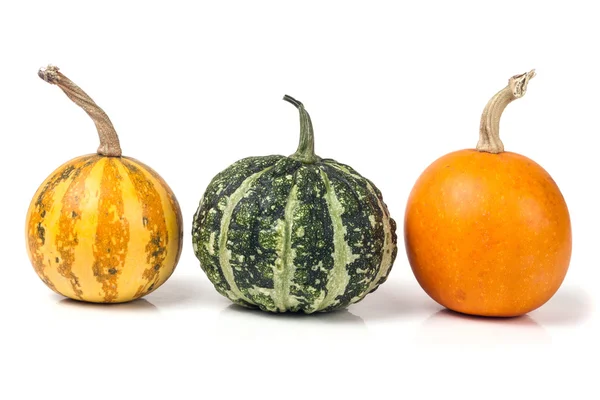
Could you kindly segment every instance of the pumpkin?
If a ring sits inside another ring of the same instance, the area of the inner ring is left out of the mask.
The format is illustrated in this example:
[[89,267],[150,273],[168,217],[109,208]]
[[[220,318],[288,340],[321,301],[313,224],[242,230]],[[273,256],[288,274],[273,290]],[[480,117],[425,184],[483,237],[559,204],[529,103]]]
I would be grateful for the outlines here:
[[421,286],[435,301],[452,310],[472,315],[505,317],[522,315],[539,307],[549,300],[559,288],[568,270],[572,245],[570,217],[564,197],[549,173],[532,160],[522,155],[506,151],[499,137],[499,122],[502,112],[509,103],[525,95],[528,83],[535,73],[531,72],[511,77],[507,86],[493,97],[484,109],[480,127],[480,139],[476,149],[465,149],[442,156],[425,169],[414,185],[407,203],[405,217],[405,243],[409,261],[415,276]]
[[175,196],[167,184],[154,170],[137,160],[122,156],[118,137],[108,117],[86,94],[55,67],[49,66],[38,73],[42,79],[61,88],[71,99],[88,113],[97,126],[101,144],[97,153],[74,158],[58,168],[44,181],[35,194],[28,209],[26,220],[26,241],[28,254],[35,271],[45,284],[59,294],[77,300],[101,303],[114,303],[125,302],[141,297],[155,290],[170,277],[179,259],[182,245],[182,220],[180,208]]
[[278,155],[245,158],[236,162],[215,176],[207,187],[194,216],[192,232],[193,248],[202,268],[218,292],[237,304],[273,312],[299,312],[310,313],[339,309],[361,300],[386,280],[397,253],[396,223],[390,216],[381,194],[374,184],[350,167],[330,159],[322,159],[315,154],[313,129],[310,117],[302,103],[287,95],[283,98],[297,107],[300,115],[300,143],[296,152],[289,157]]

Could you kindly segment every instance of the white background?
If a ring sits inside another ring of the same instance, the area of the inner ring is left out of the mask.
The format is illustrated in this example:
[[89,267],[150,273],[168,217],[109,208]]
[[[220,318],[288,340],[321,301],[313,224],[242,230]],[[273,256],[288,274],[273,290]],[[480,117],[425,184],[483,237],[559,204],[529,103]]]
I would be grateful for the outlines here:
[[[598,10],[594,1],[418,1],[218,1],[72,2],[58,1],[3,1],[0,6],[0,83],[1,187],[0,398],[5,399],[219,399],[428,398],[542,398],[552,394],[574,399],[598,399],[598,297],[599,274],[598,124],[600,79]],[[297,145],[299,126],[296,108],[280,100],[286,92],[302,101],[314,120],[317,154],[349,164],[376,183],[399,226],[399,253],[389,281],[362,302],[336,314],[307,316],[272,315],[238,309],[216,293],[200,268],[191,248],[191,219],[210,178],[236,160],[249,155],[291,154]],[[570,207],[573,229],[573,254],[567,278],[554,299],[523,318],[504,320],[472,319],[451,314],[429,299],[415,281],[406,258],[402,236],[403,212],[410,189],[422,170],[443,153],[476,146],[480,114],[489,98],[505,85],[509,76],[537,69],[526,96],[510,105],[502,118],[501,133],[506,149],[526,155],[545,167],[559,185]],[[85,305],[63,299],[45,287],[28,263],[23,232],[26,210],[37,187],[62,162],[96,150],[97,136],[92,121],[59,90],[37,79],[37,68],[49,63],[57,65],[107,112],[119,133],[124,153],[155,167],[175,191],[184,213],[185,244],[179,265],[169,282],[143,300],[120,306]]]

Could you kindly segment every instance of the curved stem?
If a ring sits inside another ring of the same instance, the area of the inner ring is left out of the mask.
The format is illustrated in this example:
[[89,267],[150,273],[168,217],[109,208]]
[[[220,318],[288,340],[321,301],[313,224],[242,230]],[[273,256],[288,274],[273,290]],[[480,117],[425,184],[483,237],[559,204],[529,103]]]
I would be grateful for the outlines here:
[[314,133],[312,123],[309,115],[301,102],[286,94],[283,99],[297,107],[300,114],[300,139],[298,149],[291,157],[305,163],[313,163],[321,159],[315,154],[314,147]]
[[514,100],[524,96],[526,92],[529,80],[535,76],[535,69],[529,72],[511,77],[507,86],[490,99],[485,108],[482,114],[480,126],[480,137],[476,149],[480,151],[492,153],[496,154],[504,151],[504,147],[499,135],[499,122],[502,114],[507,105]]
[[80,88],[60,72],[58,67],[49,65],[48,67],[39,70],[38,76],[46,82],[57,85],[73,102],[79,106],[91,117],[95,124],[97,129],[100,141],[100,145],[97,152],[100,155],[112,157],[119,157],[122,153],[118,136],[109,118],[103,110]]

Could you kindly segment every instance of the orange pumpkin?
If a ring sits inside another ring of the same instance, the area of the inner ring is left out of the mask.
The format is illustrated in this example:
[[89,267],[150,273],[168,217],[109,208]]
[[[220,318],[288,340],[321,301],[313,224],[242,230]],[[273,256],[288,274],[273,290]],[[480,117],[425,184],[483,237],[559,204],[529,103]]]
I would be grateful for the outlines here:
[[122,155],[117,134],[105,113],[78,87],[53,66],[40,71],[40,77],[58,86],[90,115],[97,126],[101,144],[97,154],[78,157],[65,163],[50,175],[39,188],[31,201],[26,220],[26,240],[28,255],[37,274],[46,285],[58,293],[76,300],[103,303],[126,302],[143,296],[155,290],[170,277],[180,257],[182,245],[182,219],[179,205],[171,189],[155,171],[139,161]]
[[531,72],[511,78],[507,87],[496,94],[490,101],[483,112],[477,149],[460,150],[446,155],[433,162],[419,177],[410,194],[405,213],[405,243],[409,262],[420,285],[438,303],[457,312],[483,316],[516,316],[532,311],[547,302],[559,288],[567,272],[571,255],[571,227],[568,209],[560,190],[549,174],[538,164],[524,156],[505,151],[498,135],[500,115],[509,103],[525,94],[528,82],[535,74]]

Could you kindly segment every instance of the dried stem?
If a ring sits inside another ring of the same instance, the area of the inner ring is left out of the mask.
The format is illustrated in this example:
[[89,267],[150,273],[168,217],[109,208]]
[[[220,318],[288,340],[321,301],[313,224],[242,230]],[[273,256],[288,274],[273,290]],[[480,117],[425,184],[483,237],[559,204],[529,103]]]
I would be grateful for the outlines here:
[[112,157],[120,157],[122,153],[118,136],[109,118],[103,110],[80,88],[60,72],[58,67],[50,65],[48,67],[40,69],[38,73],[39,77],[47,82],[58,86],[73,102],[79,106],[91,117],[95,124],[97,129],[100,141],[100,145],[97,152],[100,155]]
[[511,77],[507,86],[496,94],[487,104],[482,114],[480,126],[480,137],[476,149],[482,151],[496,154],[504,151],[504,147],[499,135],[499,122],[502,114],[507,105],[516,99],[523,97],[526,92],[529,80],[535,76],[535,69],[529,72]]

